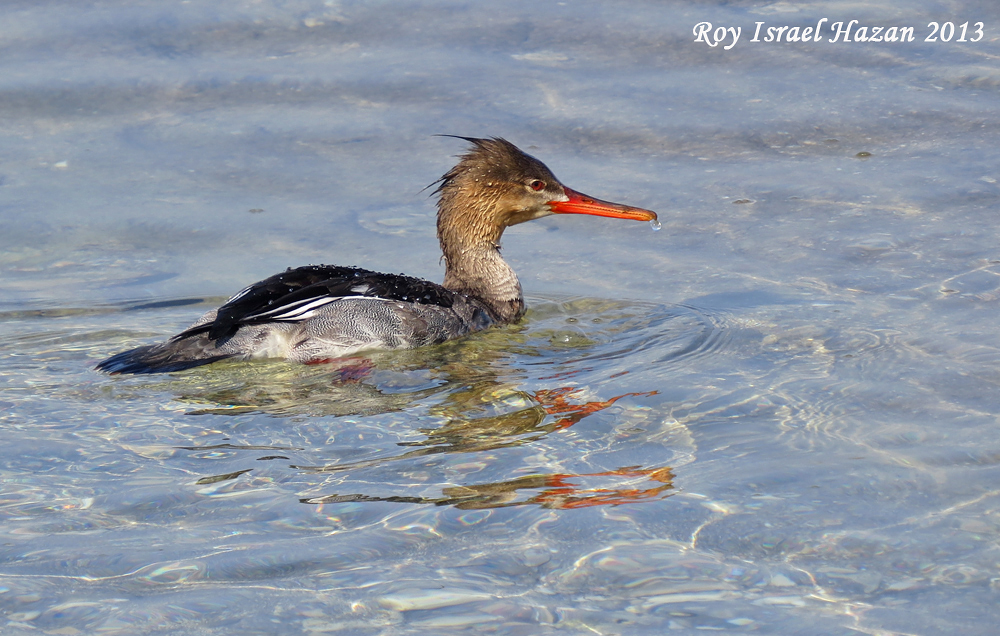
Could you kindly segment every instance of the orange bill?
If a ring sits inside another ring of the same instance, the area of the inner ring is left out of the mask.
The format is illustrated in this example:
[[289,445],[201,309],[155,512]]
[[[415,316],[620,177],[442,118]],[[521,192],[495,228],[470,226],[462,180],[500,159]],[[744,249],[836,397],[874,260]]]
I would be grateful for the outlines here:
[[658,219],[656,213],[645,209],[600,200],[564,187],[568,201],[551,201],[548,205],[553,213],[561,214],[565,213],[593,215],[614,218],[643,221],[650,221]]

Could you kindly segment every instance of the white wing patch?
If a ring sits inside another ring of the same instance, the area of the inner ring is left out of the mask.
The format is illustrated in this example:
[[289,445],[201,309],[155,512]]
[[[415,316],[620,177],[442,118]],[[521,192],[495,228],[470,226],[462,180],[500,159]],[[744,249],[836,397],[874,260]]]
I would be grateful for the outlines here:
[[243,297],[253,289],[253,285],[252,285],[245,288],[230,298],[225,304],[229,304]]
[[257,313],[247,317],[250,318],[266,318],[276,321],[285,321],[296,322],[308,319],[315,315],[319,309],[329,304],[342,299],[344,297],[331,297],[324,297],[305,299],[287,304],[268,311]]
[[265,318],[272,321],[293,322],[304,321],[313,317],[324,307],[335,302],[357,300],[389,302],[395,302],[387,299],[377,297],[355,296],[341,296],[337,297],[326,296],[299,300],[270,310],[249,315],[247,319]]

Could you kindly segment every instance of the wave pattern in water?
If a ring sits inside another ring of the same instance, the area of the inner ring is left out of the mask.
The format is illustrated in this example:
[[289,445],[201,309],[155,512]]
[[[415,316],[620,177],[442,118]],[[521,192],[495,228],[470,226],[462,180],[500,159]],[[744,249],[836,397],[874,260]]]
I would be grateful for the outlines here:
[[[13,572],[47,572],[50,556],[80,575],[116,577],[123,591],[207,583],[232,591],[245,584],[367,588],[358,598],[371,621],[389,612],[425,612],[430,626],[449,608],[464,606],[456,621],[481,615],[514,577],[543,577],[546,593],[573,605],[599,592],[615,601],[610,616],[652,616],[679,607],[710,606],[759,622],[777,608],[787,612],[827,610],[831,626],[855,601],[832,606],[815,598],[869,599],[885,591],[987,585],[986,568],[976,559],[938,559],[930,570],[921,569],[927,540],[891,544],[882,534],[900,526],[927,537],[953,522],[987,535],[996,525],[987,508],[994,493],[924,519],[900,519],[955,469],[990,469],[998,455],[986,437],[964,453],[926,420],[969,401],[947,377],[922,371],[928,359],[947,354],[986,382],[996,353],[986,347],[916,339],[903,328],[841,327],[826,320],[832,310],[849,317],[857,308],[786,301],[674,305],[578,298],[533,298],[525,322],[424,350],[374,353],[350,365],[301,366],[278,361],[227,363],[159,377],[107,377],[92,372],[91,364],[116,349],[164,336],[191,318],[186,305],[23,313],[4,320],[5,406],[22,427],[4,470],[17,484],[7,505],[21,537],[49,536],[49,554],[16,563]],[[266,544],[250,537],[225,539],[223,551],[204,555],[195,536],[151,562],[144,552],[127,550],[118,561],[78,561],[72,534],[118,532],[124,521],[145,545],[165,527],[214,528],[219,516],[268,536]],[[859,454],[893,468],[843,487],[843,472]],[[802,540],[800,523],[836,528],[850,518],[868,519],[871,530],[833,530]],[[549,615],[544,596],[528,596],[506,608],[537,620]],[[873,383],[889,367],[914,369],[888,393]],[[173,592],[151,600],[150,611],[171,619],[168,599],[187,605],[195,601]],[[730,620],[697,613],[682,618],[692,627],[726,628]],[[872,579],[865,568],[874,550],[895,573]],[[78,615],[83,624],[96,623],[110,610],[98,604]],[[607,529],[599,544],[581,551],[593,523]],[[386,584],[400,568],[409,574],[407,586]],[[52,490],[46,475],[65,474],[62,489]],[[967,549],[955,541],[938,544],[956,555]],[[38,614],[45,625],[59,625],[54,613]],[[321,557],[332,540],[340,556]],[[988,426],[982,416],[966,420],[975,428]],[[921,417],[901,417],[916,404]],[[59,589],[38,579],[36,589]]]

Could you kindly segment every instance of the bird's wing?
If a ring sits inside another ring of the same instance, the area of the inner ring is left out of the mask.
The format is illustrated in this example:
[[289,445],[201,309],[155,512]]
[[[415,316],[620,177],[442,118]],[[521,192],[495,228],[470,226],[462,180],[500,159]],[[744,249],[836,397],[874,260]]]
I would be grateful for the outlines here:
[[381,273],[352,267],[317,265],[291,269],[249,286],[228,300],[218,311],[214,321],[195,326],[177,335],[174,340],[205,332],[214,340],[232,336],[241,325],[271,322],[299,322],[309,318],[326,305],[347,298],[374,298],[438,306],[449,308],[454,304],[455,293],[437,284],[408,276]]

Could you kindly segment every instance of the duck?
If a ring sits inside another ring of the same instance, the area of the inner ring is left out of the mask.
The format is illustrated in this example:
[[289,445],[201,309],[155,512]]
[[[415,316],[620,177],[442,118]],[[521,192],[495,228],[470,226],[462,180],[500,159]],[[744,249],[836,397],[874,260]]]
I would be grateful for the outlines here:
[[500,242],[505,228],[555,214],[580,214],[659,223],[654,211],[597,199],[564,186],[546,165],[501,137],[479,138],[455,136],[470,144],[455,166],[428,187],[437,186],[437,234],[446,270],[441,284],[399,274],[387,274],[351,266],[315,265],[291,268],[242,289],[219,308],[208,311],[187,328],[164,342],[144,345],[114,355],[96,364],[96,370],[110,374],[144,374],[176,372],[220,361],[280,358],[299,363],[319,363],[347,358],[364,351],[414,348],[438,344],[493,327],[519,322],[526,310],[521,284],[511,266],[501,257]]

